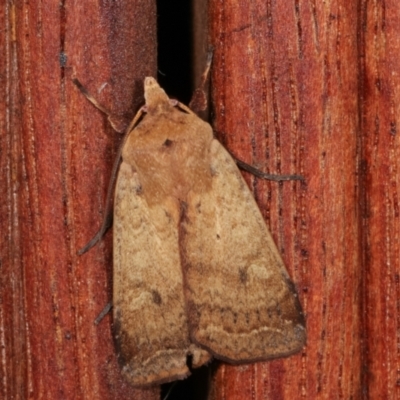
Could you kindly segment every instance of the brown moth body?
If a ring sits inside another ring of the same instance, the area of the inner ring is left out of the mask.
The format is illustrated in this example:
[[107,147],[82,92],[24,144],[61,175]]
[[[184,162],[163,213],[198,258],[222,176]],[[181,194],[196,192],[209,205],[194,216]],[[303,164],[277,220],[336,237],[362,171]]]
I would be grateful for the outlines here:
[[134,385],[152,385],[183,378],[188,375],[187,358],[191,355],[193,368],[209,362],[211,356],[235,364],[283,357],[299,352],[306,340],[305,322],[297,294],[258,207],[233,159],[213,136],[211,127],[183,105],[171,101],[153,78],[145,78],[146,113],[141,121],[129,131],[124,147],[115,190],[114,213],[114,281],[113,294],[115,339],[120,363],[125,378]]

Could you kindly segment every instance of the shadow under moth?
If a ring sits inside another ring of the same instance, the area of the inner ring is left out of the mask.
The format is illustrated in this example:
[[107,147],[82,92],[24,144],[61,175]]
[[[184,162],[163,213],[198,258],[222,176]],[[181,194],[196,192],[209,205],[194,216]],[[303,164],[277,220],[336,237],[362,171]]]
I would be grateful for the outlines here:
[[[296,291],[256,203],[233,158],[213,136],[212,128],[187,107],[169,98],[153,78],[149,77],[144,80],[145,104],[128,127],[114,170],[118,174],[115,186],[113,228],[113,312],[115,343],[123,375],[134,386],[154,385],[184,378],[190,373],[187,362],[189,356],[194,369],[206,363],[213,357],[235,365],[288,356],[301,350],[306,340],[305,321]],[[83,254],[98,241],[106,229],[104,228],[78,253]],[[77,84],[91,102],[102,109],[76,80]]]

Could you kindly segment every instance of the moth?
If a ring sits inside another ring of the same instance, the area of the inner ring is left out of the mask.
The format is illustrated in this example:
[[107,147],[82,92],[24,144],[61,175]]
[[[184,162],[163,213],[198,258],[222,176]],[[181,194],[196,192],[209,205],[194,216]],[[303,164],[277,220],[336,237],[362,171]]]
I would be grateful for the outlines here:
[[[145,105],[138,113],[128,128],[120,153],[122,161],[115,164],[114,171],[119,167],[115,188],[113,228],[113,315],[114,335],[119,362],[124,376],[133,386],[143,386],[163,383],[189,376],[188,357],[194,369],[208,363],[212,357],[234,364],[248,363],[288,356],[301,350],[306,340],[305,320],[296,291],[259,209],[234,160],[213,135],[212,128],[187,107],[169,98],[153,77],[146,77],[144,83]],[[85,252],[100,239],[99,233],[80,253]],[[90,101],[100,108],[94,100],[76,81]]]

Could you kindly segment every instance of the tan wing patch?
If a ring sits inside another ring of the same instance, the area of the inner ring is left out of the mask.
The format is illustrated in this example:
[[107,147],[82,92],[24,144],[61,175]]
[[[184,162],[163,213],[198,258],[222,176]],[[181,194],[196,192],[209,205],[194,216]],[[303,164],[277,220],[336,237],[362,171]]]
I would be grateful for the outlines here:
[[125,376],[133,385],[142,385],[160,383],[182,378],[190,374],[186,365],[188,353],[193,355],[193,366],[199,366],[211,359],[209,354],[190,343],[188,331],[183,292],[182,272],[179,255],[177,224],[173,215],[179,213],[177,203],[169,201],[149,207],[141,194],[142,190],[137,175],[129,164],[122,162],[120,169],[115,192],[114,219],[114,290],[113,296],[115,339],[120,363]]
[[211,170],[213,177],[212,190],[199,193],[191,193],[188,198],[186,211],[181,227],[180,249],[184,271],[184,286],[191,337],[195,342],[209,350],[215,357],[234,363],[258,360],[265,360],[290,355],[300,350],[305,343],[306,336],[304,319],[296,292],[261,214],[250,191],[231,157],[218,141],[214,140],[211,146]]

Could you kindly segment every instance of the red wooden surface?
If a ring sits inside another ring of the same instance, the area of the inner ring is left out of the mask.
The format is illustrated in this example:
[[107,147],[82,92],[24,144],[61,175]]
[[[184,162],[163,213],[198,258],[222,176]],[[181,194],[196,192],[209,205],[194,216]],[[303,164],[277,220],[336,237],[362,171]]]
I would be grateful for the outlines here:
[[1,7],[3,56],[1,62],[1,75],[6,83],[1,89],[2,103],[2,183],[3,193],[1,223],[2,285],[0,312],[1,352],[0,395],[2,399],[40,398],[45,399],[159,399],[158,388],[143,391],[135,390],[122,380],[116,360],[108,315],[98,327],[93,324],[94,319],[111,297],[111,273],[112,267],[110,235],[88,254],[78,258],[76,252],[96,231],[103,215],[105,195],[116,146],[121,138],[112,131],[103,114],[93,108],[72,83],[72,77],[78,77],[101,102],[117,114],[132,117],[143,99],[143,77],[156,74],[156,9],[153,1],[97,2],[65,1],[57,2],[44,0],[40,2],[4,2]]
[[[334,2],[235,0],[209,1],[210,41],[213,45],[212,92],[213,123],[220,139],[236,156],[271,173],[300,173],[306,177],[306,184],[263,182],[246,175],[297,288],[307,317],[308,343],[303,352],[288,359],[237,367],[221,364],[213,380],[212,399],[393,399],[399,397],[399,205],[399,89],[400,10],[396,0],[377,2],[339,0]],[[153,1],[93,2],[4,2],[0,7],[0,187],[4,190],[0,202],[0,268],[1,272],[0,315],[0,399],[38,398],[159,399],[158,389],[143,391],[132,390],[120,377],[111,334],[110,315],[96,328],[92,321],[111,297],[111,235],[85,256],[77,257],[76,252],[97,229],[104,212],[104,198],[113,159],[120,137],[112,131],[105,117],[91,106],[71,83],[72,76],[80,79],[99,101],[120,116],[132,117],[142,100],[142,78],[156,73],[155,7]]]
[[399,310],[399,153],[398,119],[400,112],[399,84],[400,10],[396,1],[375,2],[361,1],[314,2],[296,1],[292,3],[230,0],[225,2],[210,1],[211,39],[215,47],[213,86],[216,129],[234,153],[273,172],[298,172],[305,176],[306,184],[300,187],[295,184],[267,184],[249,179],[297,287],[307,316],[308,343],[303,353],[292,358],[244,367],[221,366],[215,378],[213,399],[272,398],[343,399],[395,399],[400,395]]
[[357,173],[360,161],[359,142],[359,126],[357,28],[358,10],[356,2],[277,2],[228,0],[224,2],[214,1],[210,2],[211,40],[215,48],[212,89],[215,114],[214,126],[220,138],[236,156],[271,173],[299,173],[305,177],[305,184],[263,182],[248,176],[249,182],[289,271],[299,291],[300,299],[306,312],[308,344],[300,354],[286,359],[240,367],[221,366],[214,379],[213,399],[310,399],[361,398],[361,393],[360,278],[363,273],[360,252],[360,184]]
[[361,137],[362,160],[360,175],[363,183],[362,242],[363,265],[362,284],[363,291],[362,328],[364,369],[363,386],[368,399],[396,399],[400,397],[400,278],[400,224],[399,217],[400,167],[400,141],[399,132],[400,102],[400,10],[398,1],[370,2],[362,0],[360,10],[361,22],[360,41]]

